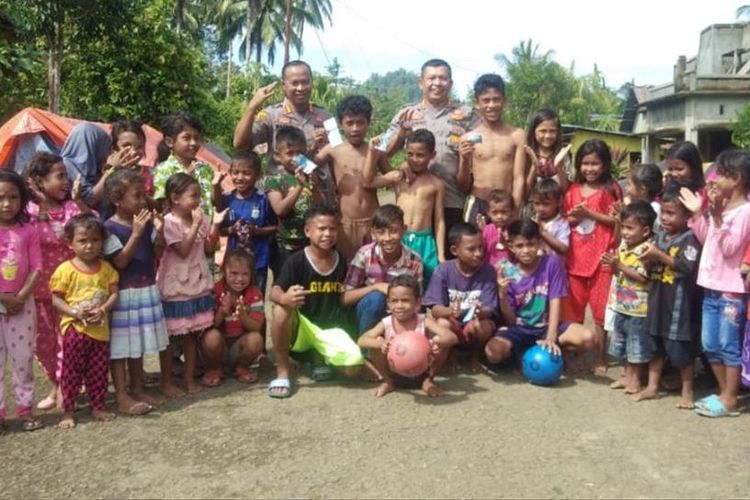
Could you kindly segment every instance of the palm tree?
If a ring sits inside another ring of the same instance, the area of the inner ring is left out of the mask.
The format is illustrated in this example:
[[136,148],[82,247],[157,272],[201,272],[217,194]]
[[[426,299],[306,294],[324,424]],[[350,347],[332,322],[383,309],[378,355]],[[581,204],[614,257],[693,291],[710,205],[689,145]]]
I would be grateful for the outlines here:
[[522,41],[512,49],[510,58],[502,53],[495,55],[495,60],[503,67],[507,69],[524,63],[533,62],[542,62],[544,63],[551,62],[555,51],[549,50],[542,54],[538,54],[539,48],[539,44],[535,44],[531,38],[525,41]]

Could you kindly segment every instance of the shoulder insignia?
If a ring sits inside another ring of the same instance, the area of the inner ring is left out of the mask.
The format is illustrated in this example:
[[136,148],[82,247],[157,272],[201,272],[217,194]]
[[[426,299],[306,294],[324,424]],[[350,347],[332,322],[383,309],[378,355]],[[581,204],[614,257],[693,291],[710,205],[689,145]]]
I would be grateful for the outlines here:
[[268,112],[264,110],[258,112],[255,118],[255,121],[264,121],[268,119]]
[[691,262],[695,261],[697,259],[698,251],[694,246],[691,245],[686,247],[684,252],[686,260],[690,261]]

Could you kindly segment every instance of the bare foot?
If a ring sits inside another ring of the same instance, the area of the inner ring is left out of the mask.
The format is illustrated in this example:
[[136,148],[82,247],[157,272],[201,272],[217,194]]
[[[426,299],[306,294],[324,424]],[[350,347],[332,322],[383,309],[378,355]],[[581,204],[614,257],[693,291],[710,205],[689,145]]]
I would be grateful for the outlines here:
[[624,393],[627,394],[636,394],[642,391],[643,387],[639,384],[628,384],[624,389]]
[[659,399],[660,397],[657,390],[646,387],[645,389],[633,395],[632,399],[637,402],[641,401]]
[[599,364],[592,367],[592,372],[594,376],[599,377],[605,377],[608,369],[606,364]]
[[609,386],[612,389],[625,389],[627,385],[624,379],[620,378],[612,382]]
[[693,399],[692,397],[688,398],[683,397],[680,401],[676,406],[677,409],[691,410],[695,408]]
[[482,362],[477,352],[471,356],[469,368],[472,373],[488,373],[488,369]]
[[133,393],[133,398],[143,402],[152,406],[158,406],[162,405],[165,401],[163,398],[152,396],[144,392],[139,392],[137,393]]
[[98,421],[103,422],[113,421],[116,417],[114,413],[103,410],[98,410],[92,409],[91,414],[92,418]]
[[564,355],[564,360],[565,364],[564,368],[567,373],[571,375],[581,374],[585,369],[583,357],[577,353],[568,353]]
[[371,391],[372,395],[376,397],[382,397],[395,390],[395,383],[391,380],[384,380],[383,382]]
[[443,389],[439,385],[429,378],[426,378],[422,384],[422,390],[430,397],[439,397],[445,394]]
[[117,401],[116,407],[118,412],[131,416],[139,416],[148,413],[151,409],[150,405],[133,398],[128,394],[117,395],[116,401]]
[[190,394],[194,394],[199,392],[203,390],[202,386],[194,381],[190,381],[185,383],[187,393]]
[[175,385],[171,383],[167,384],[163,384],[161,390],[162,394],[166,397],[170,399],[178,398],[184,396],[185,392]]
[[76,427],[76,422],[75,418],[74,413],[64,413],[62,418],[58,423],[57,427],[61,429],[70,429]]

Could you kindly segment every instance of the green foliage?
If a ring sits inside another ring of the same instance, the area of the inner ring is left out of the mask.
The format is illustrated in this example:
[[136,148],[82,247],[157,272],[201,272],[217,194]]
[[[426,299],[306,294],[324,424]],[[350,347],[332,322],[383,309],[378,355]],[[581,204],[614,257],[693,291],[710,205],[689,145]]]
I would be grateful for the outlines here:
[[506,91],[508,102],[506,106],[506,120],[518,126],[525,126],[532,115],[541,108],[550,108],[558,112],[562,122],[608,130],[617,130],[622,109],[622,99],[613,91],[607,87],[603,76],[596,67],[592,73],[576,78],[571,69],[564,68],[554,60],[552,50],[540,54],[538,45],[530,39],[513,48],[510,57],[499,53],[495,58],[505,71],[508,80]]
[[211,77],[208,62],[199,45],[187,38],[179,36],[169,25],[170,1],[159,0],[138,11],[133,12],[132,21],[96,40],[79,46],[79,50],[67,54],[63,62],[67,69],[63,83],[63,110],[73,115],[92,119],[109,120],[121,117],[136,117],[148,123],[158,123],[159,117],[177,109],[199,110],[207,99],[210,91],[217,84]]
[[744,108],[737,113],[736,120],[731,126],[732,138],[733,144],[739,148],[744,149],[750,149],[750,104],[747,104]]

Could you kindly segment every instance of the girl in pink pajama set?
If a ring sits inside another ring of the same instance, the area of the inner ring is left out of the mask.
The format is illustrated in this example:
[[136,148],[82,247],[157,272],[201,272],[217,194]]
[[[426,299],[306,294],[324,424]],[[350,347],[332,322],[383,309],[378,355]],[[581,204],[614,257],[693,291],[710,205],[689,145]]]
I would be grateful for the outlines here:
[[13,171],[2,169],[0,173],[0,434],[5,431],[5,364],[8,359],[12,360],[12,385],[16,398],[16,413],[26,431],[41,428],[41,422],[32,414],[33,392],[33,349],[36,312],[32,293],[41,268],[41,255],[38,235],[28,220],[26,206],[30,198],[24,180]]

